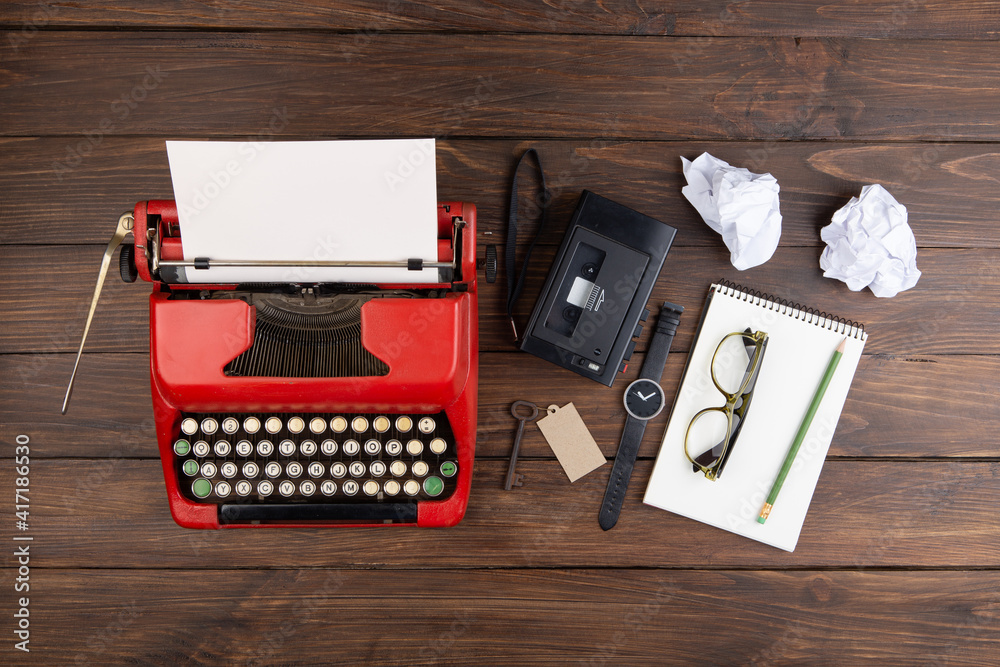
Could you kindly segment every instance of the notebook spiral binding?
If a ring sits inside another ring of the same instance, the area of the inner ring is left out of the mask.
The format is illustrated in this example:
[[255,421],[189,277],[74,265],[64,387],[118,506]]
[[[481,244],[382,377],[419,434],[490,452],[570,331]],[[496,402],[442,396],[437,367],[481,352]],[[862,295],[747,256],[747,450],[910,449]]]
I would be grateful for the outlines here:
[[867,335],[863,324],[822,311],[756,290],[747,288],[737,283],[724,279],[716,282],[717,292],[723,292],[728,296],[733,296],[798,320],[805,321],[859,340],[865,340]]

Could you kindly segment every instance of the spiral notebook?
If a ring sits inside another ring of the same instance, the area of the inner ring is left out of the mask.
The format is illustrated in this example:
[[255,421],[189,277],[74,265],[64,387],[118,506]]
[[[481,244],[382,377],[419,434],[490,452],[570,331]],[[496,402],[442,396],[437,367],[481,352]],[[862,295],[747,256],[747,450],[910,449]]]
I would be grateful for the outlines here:
[[[729,283],[712,284],[644,499],[644,503],[789,551],[795,547],[867,337],[863,325]],[[747,329],[768,332],[769,340],[742,430],[719,479],[711,482],[700,472],[694,472],[684,452],[684,435],[693,416],[702,408],[722,406],[726,401],[711,381],[710,364],[717,345],[727,333]],[[756,518],[785,457],[835,349],[846,338],[846,349],[766,524],[757,523]]]

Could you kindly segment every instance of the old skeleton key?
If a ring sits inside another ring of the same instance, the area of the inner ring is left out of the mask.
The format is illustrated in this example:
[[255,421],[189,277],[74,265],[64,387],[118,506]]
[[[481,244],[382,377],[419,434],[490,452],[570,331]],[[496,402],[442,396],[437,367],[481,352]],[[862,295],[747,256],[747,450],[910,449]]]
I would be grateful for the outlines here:
[[[511,415],[518,420],[518,426],[512,449],[504,490],[510,490],[512,486],[521,486],[523,475],[519,474],[515,474],[515,470],[517,459],[526,421],[534,420],[538,415],[538,407],[529,401],[514,401],[511,407]],[[528,408],[532,411],[527,415],[522,415],[518,413],[518,408]]]

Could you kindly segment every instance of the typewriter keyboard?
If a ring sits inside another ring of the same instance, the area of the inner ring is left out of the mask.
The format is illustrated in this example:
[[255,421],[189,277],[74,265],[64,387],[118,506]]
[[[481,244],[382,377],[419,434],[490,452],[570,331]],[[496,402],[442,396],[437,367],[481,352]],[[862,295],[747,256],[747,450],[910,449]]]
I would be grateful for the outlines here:
[[458,468],[454,437],[444,413],[432,415],[367,414],[184,414],[173,447],[180,492],[197,503],[371,503],[445,499],[455,491]]

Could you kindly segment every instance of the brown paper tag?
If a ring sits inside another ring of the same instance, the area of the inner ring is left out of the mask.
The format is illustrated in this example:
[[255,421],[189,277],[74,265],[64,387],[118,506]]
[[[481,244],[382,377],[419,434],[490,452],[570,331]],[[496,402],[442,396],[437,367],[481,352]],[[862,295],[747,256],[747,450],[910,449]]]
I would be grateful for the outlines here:
[[549,414],[536,423],[572,483],[573,482],[604,464],[606,460],[572,402],[561,408],[552,404],[548,409]]

